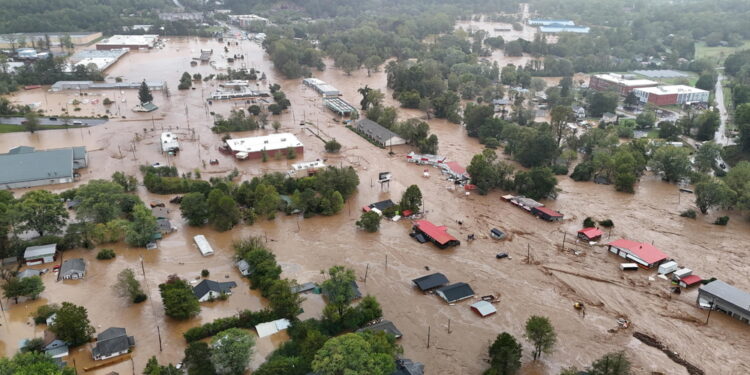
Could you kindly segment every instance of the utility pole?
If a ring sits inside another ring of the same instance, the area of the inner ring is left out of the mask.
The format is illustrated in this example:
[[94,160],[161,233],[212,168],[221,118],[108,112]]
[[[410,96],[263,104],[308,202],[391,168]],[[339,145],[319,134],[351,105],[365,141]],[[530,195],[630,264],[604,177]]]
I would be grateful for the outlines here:
[[160,329],[159,325],[157,325],[157,330],[159,342],[160,350],[161,353],[163,351],[162,342],[160,333]]
[[562,245],[562,250],[564,253],[565,249],[565,244],[566,236],[567,232],[564,232],[564,235]]
[[427,345],[428,350],[430,347],[431,329],[431,328],[428,324],[428,330]]
[[366,284],[368,274],[369,270],[369,262],[366,267],[366,273],[364,279],[364,283]]
[[711,312],[714,308],[715,299],[716,298],[712,299],[711,305],[708,312],[707,318],[705,323],[706,325],[708,324],[711,313]]

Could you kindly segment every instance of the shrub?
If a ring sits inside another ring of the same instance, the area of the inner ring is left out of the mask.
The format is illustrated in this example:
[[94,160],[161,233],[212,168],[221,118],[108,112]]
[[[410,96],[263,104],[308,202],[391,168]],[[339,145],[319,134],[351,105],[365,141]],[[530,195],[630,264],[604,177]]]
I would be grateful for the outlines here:
[[326,142],[325,145],[325,150],[330,153],[335,153],[339,152],[341,148],[341,144],[334,139],[331,140]]
[[556,175],[567,175],[568,173],[568,167],[564,165],[557,165],[557,164],[552,166],[552,172]]
[[115,258],[116,254],[113,249],[101,249],[97,254],[96,258],[99,260],[106,260]]
[[599,224],[603,227],[607,228],[611,228],[614,227],[614,224],[612,220],[611,219],[607,219],[605,220],[599,221]]
[[208,323],[187,330],[183,335],[187,342],[193,342],[208,337],[212,336],[218,333],[231,328],[239,328],[252,329],[255,325],[277,319],[277,315],[272,311],[268,309],[257,311],[245,310],[239,313],[239,316],[235,316],[224,318],[220,318]]
[[696,211],[693,209],[689,209],[680,213],[681,218],[682,217],[685,217],[693,219],[695,219],[697,215]]
[[201,272],[201,276],[204,278],[208,277],[210,273],[209,274],[209,270],[205,269],[204,268]]
[[357,226],[368,232],[373,233],[379,231],[381,216],[373,211],[369,211],[362,214],[361,218],[356,223]]
[[724,216],[717,218],[714,223],[716,225],[727,225],[729,221],[729,217],[727,216]]
[[586,217],[583,222],[583,227],[586,228],[595,227],[595,221],[590,217]]
[[133,303],[139,303],[144,301],[148,298],[146,294],[144,293],[139,293],[141,294],[137,294],[133,299]]
[[500,143],[496,138],[490,137],[484,139],[484,143],[485,147],[491,149],[495,149],[500,146]]

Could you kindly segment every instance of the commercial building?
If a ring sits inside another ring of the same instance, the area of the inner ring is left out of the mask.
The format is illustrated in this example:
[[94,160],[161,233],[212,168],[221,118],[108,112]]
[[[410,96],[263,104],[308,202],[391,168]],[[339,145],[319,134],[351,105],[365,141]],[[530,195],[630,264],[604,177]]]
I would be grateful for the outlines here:
[[37,151],[32,147],[20,146],[10,150],[8,154],[0,154],[0,189],[14,189],[56,184],[72,183],[78,176],[77,171],[88,166],[88,157],[85,147],[44,150]]
[[179,143],[176,135],[170,132],[165,132],[161,134],[161,149],[163,153],[170,153],[170,152],[174,153],[180,150]]
[[570,20],[558,20],[536,19],[529,19],[528,24],[532,26],[548,26],[552,25],[571,26],[575,26],[575,25],[574,21]]
[[330,96],[340,96],[340,91],[336,88],[330,85],[323,81],[316,78],[307,78],[303,80],[303,84],[314,89],[318,93],[325,97]]
[[241,27],[249,27],[252,23],[261,24],[269,24],[269,19],[253,14],[248,14],[246,15],[230,15],[228,16],[231,22],[235,23]]
[[589,86],[592,89],[599,91],[606,91],[613,90],[620,95],[625,96],[633,90],[638,88],[653,87],[657,86],[659,83],[655,81],[644,79],[633,79],[633,76],[609,73],[607,74],[600,74],[591,76]]
[[133,336],[128,336],[125,328],[111,327],[97,335],[96,345],[92,350],[92,356],[94,360],[103,360],[126,354],[128,353],[131,347],[135,346],[135,341]]
[[0,35],[0,48],[17,48],[22,40],[28,45],[35,45],[39,46],[46,43],[47,39],[52,46],[61,46],[61,40],[70,37],[70,42],[76,46],[89,44],[95,40],[102,37],[102,32],[86,32],[56,33],[22,33],[4,34]]
[[104,71],[110,67],[129,51],[128,49],[115,49],[111,50],[84,50],[76,53],[69,58],[69,64],[67,68],[68,71],[74,71],[76,65],[81,65],[88,67],[92,65],[96,67],[100,71]]
[[538,30],[542,33],[561,33],[565,32],[572,33],[590,33],[590,27],[580,26],[570,26],[555,24],[548,26],[540,26]]
[[306,177],[314,175],[317,171],[327,168],[324,162],[320,160],[315,161],[307,162],[292,164],[292,168],[288,171],[287,175],[291,177],[297,178]]
[[642,103],[650,103],[658,106],[691,104],[696,103],[707,103],[709,99],[709,91],[704,90],[684,85],[670,85],[663,86],[640,88],[633,90],[634,93]]
[[142,49],[149,49],[154,47],[159,39],[159,35],[150,34],[145,35],[114,35],[101,41],[96,44],[96,49],[99,50],[126,49],[135,50]]
[[608,248],[610,252],[626,259],[631,260],[639,265],[640,267],[649,269],[659,265],[667,259],[667,255],[649,243],[642,243],[625,239],[619,239],[608,244]]
[[[101,89],[110,90],[133,89],[139,89],[142,82],[104,82],[84,81],[59,81],[52,85],[50,91],[57,92],[65,90],[84,90]],[[163,90],[166,84],[162,81],[145,81],[150,90]]]
[[711,309],[721,311],[746,323],[750,323],[750,293],[746,292],[724,282],[720,280],[716,280],[700,287],[698,292],[697,303],[702,307]]
[[392,131],[373,121],[366,118],[364,118],[356,122],[356,128],[359,133],[374,142],[383,147],[386,147],[396,145],[401,145],[407,142],[397,134]]
[[344,100],[338,97],[326,97],[323,99],[325,107],[333,112],[341,116],[347,116],[353,113],[357,112],[356,108]]
[[228,139],[225,141],[226,147],[236,158],[241,160],[248,159],[262,159],[264,151],[268,157],[273,157],[278,153],[285,153],[290,149],[294,150],[297,156],[303,155],[304,149],[304,145],[292,133],[279,133],[265,136],[233,139]]
[[531,213],[540,218],[547,221],[560,221],[563,219],[564,215],[556,211],[546,207],[540,206],[539,207],[535,207],[531,209]]
[[447,227],[443,226],[437,226],[426,220],[417,220],[413,228],[414,232],[421,234],[440,248],[444,249],[448,247],[461,245],[459,240],[447,233]]

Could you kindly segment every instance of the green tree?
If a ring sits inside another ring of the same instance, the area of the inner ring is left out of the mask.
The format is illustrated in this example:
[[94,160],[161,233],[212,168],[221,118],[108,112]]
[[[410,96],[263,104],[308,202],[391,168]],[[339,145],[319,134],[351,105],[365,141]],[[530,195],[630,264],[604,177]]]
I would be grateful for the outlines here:
[[208,196],[208,220],[218,231],[225,231],[231,229],[234,225],[238,224],[241,216],[237,205],[233,198],[219,189],[212,189]]
[[194,317],[200,312],[200,305],[196,296],[195,296],[189,283],[175,275],[170,275],[167,281],[159,285],[159,288],[166,315],[175,319],[184,320]]
[[373,55],[364,60],[364,66],[366,67],[368,75],[368,77],[370,76],[371,72],[377,72],[379,67],[383,62],[382,58],[377,55]]
[[421,191],[417,185],[410,185],[405,191],[402,195],[399,205],[402,211],[409,210],[415,212],[419,212],[422,205],[422,199],[423,199]]
[[147,299],[147,295],[143,291],[139,281],[135,278],[135,274],[133,270],[129,268],[127,268],[118,273],[116,284],[113,287],[118,294],[123,297],[127,297],[132,303],[138,303]]
[[327,297],[328,303],[334,307],[338,312],[339,317],[343,316],[346,308],[355,296],[355,291],[353,285],[355,281],[355,275],[353,270],[340,266],[333,266],[328,271],[328,279],[323,282],[321,286]]
[[255,189],[254,209],[257,216],[265,217],[270,220],[274,219],[281,202],[281,199],[279,194],[273,185],[263,182],[258,185]]
[[714,90],[716,83],[717,77],[715,73],[709,72],[702,72],[695,84],[695,87],[704,90],[710,91]]
[[53,323],[49,328],[58,338],[74,347],[85,343],[91,340],[91,337],[95,331],[89,322],[86,308],[67,302],[63,302],[60,308],[56,314],[56,317]]
[[750,208],[750,162],[745,161],[741,161],[727,173],[725,180],[726,184],[737,194],[736,205],[738,209],[746,209]]
[[656,171],[664,174],[664,179],[670,182],[676,182],[683,178],[689,176],[691,169],[691,165],[689,157],[689,151],[685,148],[666,145],[657,149],[652,158],[650,164]]
[[292,292],[291,288],[295,283],[287,279],[280,279],[273,282],[270,287],[267,297],[271,308],[279,317],[290,319],[294,319],[299,314],[301,310],[300,304],[305,300],[297,293]]
[[139,247],[144,247],[153,240],[154,233],[157,233],[157,226],[156,219],[148,208],[142,204],[137,204],[134,208],[132,213],[133,219],[126,229],[125,240],[129,245]]
[[332,140],[326,142],[325,144],[325,148],[326,152],[333,153],[338,153],[340,150],[342,146],[336,139],[330,139]]
[[48,355],[42,352],[28,352],[26,353],[18,353],[11,358],[0,358],[0,374],[5,375],[75,375],[75,370],[69,367],[60,367],[57,362]]
[[744,151],[750,151],[750,103],[745,103],[740,105],[735,108],[735,122],[739,130],[739,143]]
[[490,368],[484,372],[484,375],[513,375],[521,368],[522,347],[512,335],[506,332],[499,334],[489,349],[490,363]]
[[557,181],[551,169],[546,167],[535,167],[528,171],[521,171],[517,172],[514,178],[515,189],[520,193],[532,199],[542,199],[556,196],[556,190]]
[[123,188],[125,192],[132,192],[136,190],[138,182],[135,176],[123,174],[125,173],[118,171],[111,175],[112,181],[118,184]]
[[274,132],[278,132],[282,125],[279,121],[273,121],[272,123],[272,127],[274,130]]
[[143,80],[139,88],[138,95],[139,100],[142,104],[146,103],[151,102],[153,101],[153,97],[150,89],[147,85],[145,80]]
[[123,212],[121,202],[132,196],[124,194],[124,189],[121,185],[114,182],[103,180],[91,180],[90,182],[77,188],[76,190],[75,199],[80,202],[76,210],[76,217],[80,219],[92,221],[96,223],[107,223],[119,217]]
[[697,170],[705,173],[711,171],[717,163],[717,161],[720,156],[723,149],[721,146],[712,141],[710,141],[701,145],[696,154],[695,155],[694,164]]
[[658,123],[659,133],[659,138],[661,138],[670,141],[677,141],[681,133],[681,128],[674,123],[669,121],[663,121]]
[[252,349],[255,344],[254,338],[247,331],[237,328],[231,328],[217,334],[211,341],[211,361],[218,375],[240,375],[244,373],[248,365],[252,355]]
[[596,92],[589,100],[589,112],[592,117],[602,117],[603,114],[609,112],[613,114],[617,106],[618,100],[618,95],[613,92]]
[[639,100],[635,94],[634,91],[630,91],[626,96],[624,100],[624,105],[629,108],[632,108],[636,106],[639,102]]
[[563,106],[559,105],[552,108],[551,113],[551,124],[556,137],[557,147],[560,147],[562,140],[566,134],[569,130],[567,123],[573,116],[573,112],[571,106]]
[[532,316],[526,321],[525,332],[525,336],[532,344],[534,348],[533,353],[533,359],[536,360],[540,358],[542,353],[550,353],[555,345],[557,339],[555,331],[548,318],[539,316]]
[[198,341],[189,343],[184,352],[184,360],[183,362],[187,370],[187,375],[216,375],[216,371],[211,360],[211,347],[205,342]]
[[727,186],[723,181],[712,178],[706,180],[695,184],[695,192],[696,204],[702,213],[706,214],[710,208],[717,206],[723,208],[727,208],[732,206],[736,199],[737,193]]
[[512,188],[510,177],[513,173],[513,168],[509,165],[497,160],[497,156],[493,150],[485,149],[482,153],[474,156],[467,170],[471,177],[471,182],[478,187],[480,194],[486,194],[492,189],[497,187],[505,189]]
[[313,371],[321,375],[389,375],[395,371],[395,345],[375,345],[366,338],[375,336],[362,333],[348,333],[328,340],[316,354],[312,364]]
[[19,219],[22,224],[19,226],[20,231],[25,231],[32,230],[37,232],[41,235],[59,233],[65,224],[68,214],[61,199],[57,195],[45,190],[35,190],[24,194],[17,204],[17,210],[19,214]]
[[639,129],[652,128],[656,122],[657,118],[655,113],[649,110],[648,111],[644,111],[639,114],[636,118],[636,123]]
[[39,129],[40,125],[38,113],[33,111],[31,111],[25,114],[25,119],[23,122],[23,126],[28,132],[33,133]]
[[9,299],[12,298],[18,303],[18,297],[28,297],[35,300],[45,289],[43,282],[39,276],[32,276],[21,279],[13,277],[7,280],[2,286],[4,297]]
[[591,367],[588,372],[591,375],[630,375],[630,362],[623,351],[606,354],[592,363]]
[[[34,338],[27,341],[25,345],[18,350],[22,353],[33,352],[40,353],[44,353],[44,349],[45,345],[44,338],[38,337],[39,338]],[[0,370],[0,373],[2,373],[2,370]]]
[[184,195],[180,204],[181,216],[187,220],[190,226],[200,226],[204,224],[208,218],[209,211],[207,202],[204,194],[199,192],[195,192]]
[[360,218],[355,224],[359,227],[368,232],[373,233],[378,231],[380,226],[381,216],[377,213],[373,211],[369,211],[362,214]]
[[720,117],[718,111],[706,111],[699,115],[695,120],[695,125],[697,126],[698,130],[696,134],[696,139],[700,141],[706,141],[714,139],[715,133],[719,127],[721,122]]
[[357,56],[351,53],[347,52],[342,52],[335,58],[335,62],[336,66],[342,69],[347,75],[351,75],[351,72],[358,69],[360,66],[360,62]]
[[184,90],[189,89],[192,85],[192,79],[191,75],[187,72],[184,72],[181,77],[178,86],[178,90]]

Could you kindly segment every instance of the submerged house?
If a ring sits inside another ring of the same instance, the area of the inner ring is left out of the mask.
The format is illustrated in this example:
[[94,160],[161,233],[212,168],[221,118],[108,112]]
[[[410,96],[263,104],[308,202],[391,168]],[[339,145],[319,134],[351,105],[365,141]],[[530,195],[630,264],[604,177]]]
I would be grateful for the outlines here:
[[637,263],[640,267],[649,269],[659,265],[667,259],[667,255],[662,252],[651,244],[638,242],[624,239],[619,239],[608,244],[608,248],[610,252],[619,256]]
[[64,261],[60,269],[59,277],[65,280],[70,279],[76,280],[77,279],[81,279],[85,276],[86,270],[86,265],[84,259],[80,258],[75,258],[73,259],[69,259]]
[[437,289],[436,293],[448,303],[454,303],[474,296],[474,292],[468,284],[463,282],[459,282]]
[[357,330],[357,332],[370,331],[382,331],[392,335],[397,339],[401,338],[403,336],[401,332],[397,328],[394,323],[388,320],[380,320],[382,321],[372,324],[368,325]]
[[118,327],[110,327],[98,335],[96,345],[92,350],[92,355],[94,360],[103,360],[126,354],[128,353],[131,347],[135,346],[135,341],[133,336],[127,336],[126,329]]
[[406,143],[406,141],[394,132],[373,121],[366,118],[363,118],[356,122],[356,130],[374,142],[383,147],[398,145],[402,145]]
[[54,262],[57,252],[56,247],[56,243],[43,245],[27,247],[24,252],[24,262],[28,265],[36,265],[50,263]]
[[584,228],[578,231],[577,234],[578,238],[585,241],[596,241],[601,239],[603,233],[600,229],[593,227],[587,227],[589,228]]
[[204,302],[216,299],[224,295],[232,295],[231,289],[238,285],[233,281],[227,282],[218,282],[206,279],[204,279],[193,288],[193,294],[197,297],[199,302]]
[[697,301],[699,306],[723,312],[745,323],[750,323],[750,293],[739,289],[720,280],[719,279],[699,287]]
[[444,285],[448,283],[449,281],[445,275],[441,273],[434,273],[412,280],[412,281],[420,290],[424,292]]
[[423,235],[437,246],[442,249],[453,246],[458,246],[461,242],[451,235],[447,233],[447,227],[443,226],[437,226],[426,220],[417,220],[413,228],[415,232]]

